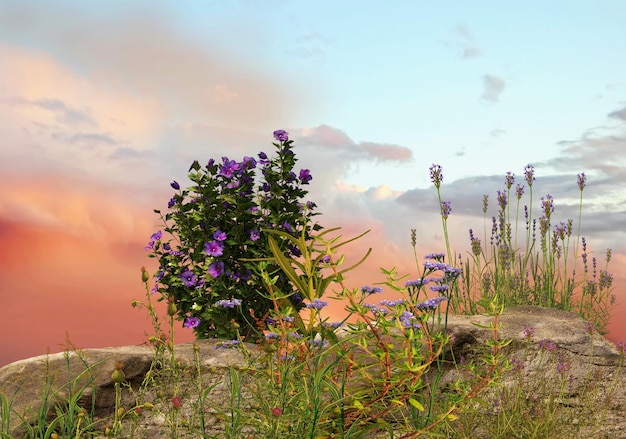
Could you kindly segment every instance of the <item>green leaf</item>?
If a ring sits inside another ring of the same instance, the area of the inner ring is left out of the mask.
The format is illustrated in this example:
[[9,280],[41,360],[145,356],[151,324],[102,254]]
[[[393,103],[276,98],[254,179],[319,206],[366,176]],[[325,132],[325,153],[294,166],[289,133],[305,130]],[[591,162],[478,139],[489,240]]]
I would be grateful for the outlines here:
[[268,236],[268,243],[276,261],[282,270],[289,279],[296,287],[303,294],[307,295],[308,291],[307,286],[293,268],[291,264],[291,260],[285,256],[274,239],[270,236]]
[[416,409],[421,412],[424,412],[424,406],[418,401],[413,398],[409,398],[408,400],[411,405],[412,406]]

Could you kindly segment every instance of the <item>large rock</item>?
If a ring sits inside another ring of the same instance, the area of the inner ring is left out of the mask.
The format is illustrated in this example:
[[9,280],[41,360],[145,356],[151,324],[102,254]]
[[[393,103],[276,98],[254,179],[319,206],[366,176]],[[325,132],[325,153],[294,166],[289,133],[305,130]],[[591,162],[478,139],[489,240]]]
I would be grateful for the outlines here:
[[[106,425],[111,426],[111,416],[115,410],[115,384],[110,376],[117,366],[122,367],[128,384],[123,388],[121,406],[128,408],[147,402],[155,405],[155,410],[131,416],[134,437],[158,438],[169,436],[167,421],[159,412],[171,407],[173,394],[184,394],[183,417],[193,416],[190,404],[199,398],[195,383],[201,383],[204,389],[212,387],[205,409],[207,431],[218,438],[223,428],[219,412],[230,403],[231,393],[227,384],[230,369],[245,369],[246,361],[237,350],[217,349],[215,339],[176,345],[175,351],[179,379],[163,373],[163,365],[170,364],[167,351],[162,351],[163,356],[155,358],[155,348],[147,346],[131,346],[115,348],[79,350],[31,358],[10,364],[0,369],[0,390],[12,404],[13,420],[20,418],[33,423],[39,416],[44,389],[51,389],[50,402],[62,402],[76,396],[81,407],[93,407],[101,430]],[[572,313],[558,310],[533,307],[508,308],[500,319],[500,337],[513,340],[505,349],[506,356],[516,368],[524,368],[529,378],[554,379],[554,365],[546,361],[548,351],[566,366],[569,382],[566,391],[560,396],[559,404],[573,411],[573,423],[576,413],[583,415],[581,395],[589,391],[590,377],[593,382],[593,391],[604,410],[595,411],[603,417],[597,427],[582,429],[579,437],[600,438],[626,438],[626,421],[623,410],[626,399],[626,380],[619,373],[622,357],[613,344],[589,329],[584,320]],[[492,335],[492,331],[479,327],[491,325],[492,318],[487,316],[451,316],[447,320],[448,331],[453,335],[452,351],[457,361],[477,361],[485,350],[481,347]],[[454,366],[447,371],[441,383],[452,383],[461,373]],[[504,374],[501,379],[505,386],[513,386],[516,381],[514,370]],[[496,403],[498,392],[490,388],[484,395]],[[151,379],[159,379],[157,386],[141,386]],[[526,328],[532,328],[534,335],[528,340]],[[474,432],[474,437],[482,437],[480,428]],[[48,416],[55,416],[50,404]]]

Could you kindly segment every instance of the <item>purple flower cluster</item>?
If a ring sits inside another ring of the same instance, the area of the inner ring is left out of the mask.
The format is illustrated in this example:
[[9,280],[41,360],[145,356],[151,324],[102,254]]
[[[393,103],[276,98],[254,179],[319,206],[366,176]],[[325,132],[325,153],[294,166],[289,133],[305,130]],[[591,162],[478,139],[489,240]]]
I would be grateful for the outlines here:
[[383,289],[379,287],[362,286],[361,288],[361,292],[365,295],[369,295],[377,293],[382,293],[383,291]]
[[314,299],[313,299],[312,303],[306,304],[306,308],[320,310],[324,307],[328,305],[328,302],[316,298]]
[[230,300],[220,300],[216,302],[215,302],[214,306],[216,307],[223,308],[233,308],[236,306],[241,306],[242,302],[240,299],[231,298]]
[[435,186],[438,190],[443,180],[442,168],[439,164],[434,164],[429,168],[430,172],[430,177],[431,181]]
[[429,310],[435,310],[443,301],[447,301],[449,299],[446,297],[434,297],[436,298],[432,298],[428,299],[421,303],[416,305],[416,308],[419,309],[428,311]]
[[216,343],[214,349],[226,349],[233,348],[239,345],[241,341],[237,340],[230,340],[228,341],[224,341]]

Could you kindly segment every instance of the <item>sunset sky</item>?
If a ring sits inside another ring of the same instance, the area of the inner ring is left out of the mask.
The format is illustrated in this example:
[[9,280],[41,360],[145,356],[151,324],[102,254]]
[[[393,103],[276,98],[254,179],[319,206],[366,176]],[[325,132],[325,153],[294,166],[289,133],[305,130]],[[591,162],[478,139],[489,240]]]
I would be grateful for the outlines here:
[[[616,276],[617,316],[626,312],[626,25],[626,5],[622,0],[513,2],[328,0],[114,1],[0,1],[0,309],[0,364],[63,349],[66,339],[83,348],[143,343],[149,325],[144,312],[130,307],[131,300],[146,297],[140,279],[141,265],[154,269],[143,248],[159,225],[153,209],[166,209],[172,179],[183,183],[191,161],[227,156],[237,160],[261,151],[272,152],[273,130],[288,130],[301,166],[312,170],[309,198],[317,202],[324,227],[341,226],[346,236],[372,231],[346,253],[354,261],[370,246],[374,254],[349,281],[355,286],[383,281],[378,268],[397,266],[400,273],[416,274],[409,229],[416,228],[419,254],[445,250],[436,195],[427,171],[434,162],[443,166],[442,197],[453,205],[449,223],[453,250],[465,253],[469,246],[468,229],[483,230],[482,196],[491,195],[490,217],[496,214],[495,195],[509,170],[522,182],[524,166],[532,163],[536,168],[535,209],[545,194],[554,195],[556,222],[578,217],[577,173],[587,174],[581,232],[600,261],[607,247],[614,249],[610,270]],[[609,339],[626,341],[626,323],[613,319]],[[193,340],[191,331],[180,329],[177,341]]]

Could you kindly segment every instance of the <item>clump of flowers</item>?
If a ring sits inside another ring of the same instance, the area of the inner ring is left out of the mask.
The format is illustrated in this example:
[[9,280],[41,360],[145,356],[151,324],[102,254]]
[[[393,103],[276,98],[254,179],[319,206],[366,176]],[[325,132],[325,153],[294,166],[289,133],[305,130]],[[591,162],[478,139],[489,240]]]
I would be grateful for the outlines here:
[[[308,169],[294,170],[297,160],[287,131],[277,130],[274,135],[277,154],[272,158],[262,151],[255,157],[245,156],[240,162],[223,156],[220,162],[212,159],[204,166],[195,160],[189,169],[188,176],[192,183],[188,188],[175,181],[169,185],[176,191],[168,203],[167,214],[155,209],[163,221],[163,229],[153,233],[145,249],[158,260],[160,267],[154,277],[156,282],[152,291],[171,304],[176,318],[202,338],[215,337],[233,339],[240,335],[259,339],[263,336],[257,329],[257,322],[263,319],[272,306],[265,284],[256,269],[258,262],[252,261],[272,257],[267,241],[266,231],[270,229],[282,231],[291,235],[308,237],[311,231],[320,229],[312,220],[316,204],[303,201],[308,192],[304,187],[313,179]],[[281,273],[276,265],[267,268],[276,278],[277,286],[287,294],[295,311],[300,309],[305,305],[294,291],[288,278]],[[285,255],[298,257],[298,249],[286,240],[278,238],[277,243]]]

